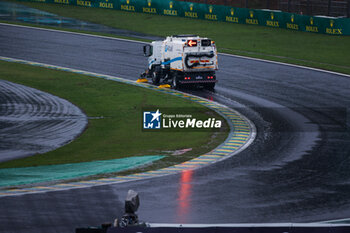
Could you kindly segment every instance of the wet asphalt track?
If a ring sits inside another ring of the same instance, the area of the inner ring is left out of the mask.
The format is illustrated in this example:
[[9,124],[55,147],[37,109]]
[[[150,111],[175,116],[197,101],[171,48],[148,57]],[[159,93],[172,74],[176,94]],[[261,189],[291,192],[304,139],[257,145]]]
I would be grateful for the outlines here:
[[[346,128],[348,118],[345,111],[350,105],[350,78],[311,70],[223,55],[219,55],[220,70],[217,74],[219,82],[215,92],[198,91],[192,90],[191,92],[239,109],[244,114],[254,122],[258,131],[257,139],[248,149],[236,156],[223,162],[189,173],[169,176],[148,180],[84,189],[0,198],[0,232],[58,232],[73,232],[74,227],[99,224],[106,221],[112,221],[114,217],[120,215],[127,190],[131,188],[140,192],[141,206],[138,212],[141,219],[150,222],[191,223],[293,222],[308,222],[350,217],[350,176],[349,167],[350,135]],[[146,59],[142,55],[142,44],[108,39],[0,25],[0,55],[108,74],[135,80],[146,67]]]
[[[56,96],[28,87],[3,80],[0,81],[0,162],[33,155],[39,153],[44,153],[53,150],[70,142],[84,130],[87,124],[87,117],[80,109],[69,102]],[[6,79],[6,77],[0,77],[0,79]]]

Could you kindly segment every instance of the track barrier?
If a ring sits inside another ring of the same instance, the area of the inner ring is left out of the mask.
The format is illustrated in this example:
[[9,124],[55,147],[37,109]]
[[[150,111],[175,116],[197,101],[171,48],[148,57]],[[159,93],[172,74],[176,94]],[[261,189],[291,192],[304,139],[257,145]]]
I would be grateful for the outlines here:
[[136,12],[171,16],[225,22],[236,24],[244,24],[265,26],[275,28],[279,28],[332,35],[350,35],[350,18],[338,18],[323,16],[310,16],[284,12],[274,10],[254,9],[241,8],[219,5],[214,5],[190,2],[177,1],[173,0],[21,0],[26,1],[46,3],[51,3],[99,8],[112,9],[130,12]]

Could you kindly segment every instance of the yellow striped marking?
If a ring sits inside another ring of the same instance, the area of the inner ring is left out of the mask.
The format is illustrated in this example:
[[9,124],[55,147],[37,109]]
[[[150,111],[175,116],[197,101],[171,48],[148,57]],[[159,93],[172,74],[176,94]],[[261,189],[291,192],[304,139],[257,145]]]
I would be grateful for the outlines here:
[[150,171],[147,173],[154,173],[158,174],[165,173],[161,170],[157,170],[159,171]]
[[198,160],[203,161],[201,160],[208,161],[212,161],[217,159],[213,159],[199,158],[195,158],[197,159],[193,159],[196,161]]
[[169,171],[176,170],[184,170],[180,168],[169,168],[166,170],[171,170]]
[[[215,152],[215,154],[222,155],[228,155],[228,153],[219,152]],[[221,157],[222,157],[222,156],[221,155]]]
[[170,169],[175,169],[175,170],[180,169],[175,167],[176,166],[171,166],[173,167],[170,167],[162,169],[163,172],[166,172]]
[[185,165],[177,168],[177,169],[183,170],[196,168],[198,166],[192,165]]
[[12,192],[32,192],[33,190],[17,189],[12,189],[8,191]]
[[236,149],[238,147],[228,146],[223,146],[222,148],[232,149]]
[[129,176],[125,176],[125,179],[138,179],[140,177],[134,177],[131,175]]
[[233,150],[225,149],[217,149],[216,151],[229,152],[233,152]]
[[138,176],[142,177],[143,176],[147,176],[147,174],[143,173],[136,173],[138,174],[133,174],[130,176]]
[[196,162],[191,162],[186,164],[195,164],[193,165],[202,164],[206,164],[209,162],[203,161],[194,161]]
[[198,162],[194,161],[190,161],[185,163],[186,164],[202,164],[207,162]]
[[51,187],[39,186],[38,186],[37,187],[33,187],[33,189],[47,189],[56,190],[60,188]]
[[80,181],[82,182],[78,182],[81,183],[86,184],[84,183],[89,184],[95,184],[100,182],[90,181]]
[[238,146],[240,146],[244,143],[227,143],[224,145]]
[[177,168],[180,167],[197,167],[197,165],[196,164],[190,165],[192,164],[182,164],[182,165],[177,167]]
[[221,156],[213,155],[203,155],[201,156],[212,157],[221,158]]
[[127,176],[116,176],[116,178],[123,179],[127,178]]
[[244,139],[240,139],[236,138],[237,139],[231,139],[227,142],[233,143],[237,142],[241,142],[245,140]]
[[102,181],[120,181],[120,179],[110,178],[103,178],[98,180]]
[[150,176],[158,176],[160,174],[151,174],[147,172],[145,175],[145,177]]
[[72,186],[77,187],[81,187],[84,185],[70,184],[58,184],[55,186]]

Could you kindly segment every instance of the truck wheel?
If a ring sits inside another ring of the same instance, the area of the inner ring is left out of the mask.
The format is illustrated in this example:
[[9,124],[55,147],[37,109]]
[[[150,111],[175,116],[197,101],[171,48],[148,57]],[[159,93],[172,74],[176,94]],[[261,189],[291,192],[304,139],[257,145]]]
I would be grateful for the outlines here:
[[158,85],[160,81],[160,75],[155,71],[153,71],[152,74],[152,82],[154,85]]
[[176,90],[179,89],[179,84],[177,76],[174,76],[172,80],[172,88]]

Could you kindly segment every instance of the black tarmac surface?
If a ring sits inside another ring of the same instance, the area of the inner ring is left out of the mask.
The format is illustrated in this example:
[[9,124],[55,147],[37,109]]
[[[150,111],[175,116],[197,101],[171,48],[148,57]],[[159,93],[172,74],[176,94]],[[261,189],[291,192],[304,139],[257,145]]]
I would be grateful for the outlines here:
[[[87,124],[87,118],[83,112],[77,107],[71,103],[61,98],[32,88],[2,80],[0,82],[0,162],[29,156],[50,151],[70,142],[77,136],[83,132]],[[1,78],[6,79],[6,77],[0,77]]]
[[[350,78],[328,73],[224,55],[220,55],[217,75],[219,82],[214,92],[199,90],[189,90],[189,92],[208,98],[238,109],[255,123],[258,132],[255,142],[247,149],[235,157],[208,167],[191,172],[148,180],[84,189],[0,198],[0,232],[73,232],[75,227],[90,225],[98,225],[102,222],[111,221],[121,214],[125,197],[128,190],[133,189],[140,193],[141,205],[138,213],[140,219],[150,222],[191,223],[304,222],[309,222],[350,217],[350,139],[346,111],[350,104]],[[134,80],[146,67],[147,60],[142,54],[142,44],[103,38],[0,25],[0,56],[11,57],[113,75]]]

